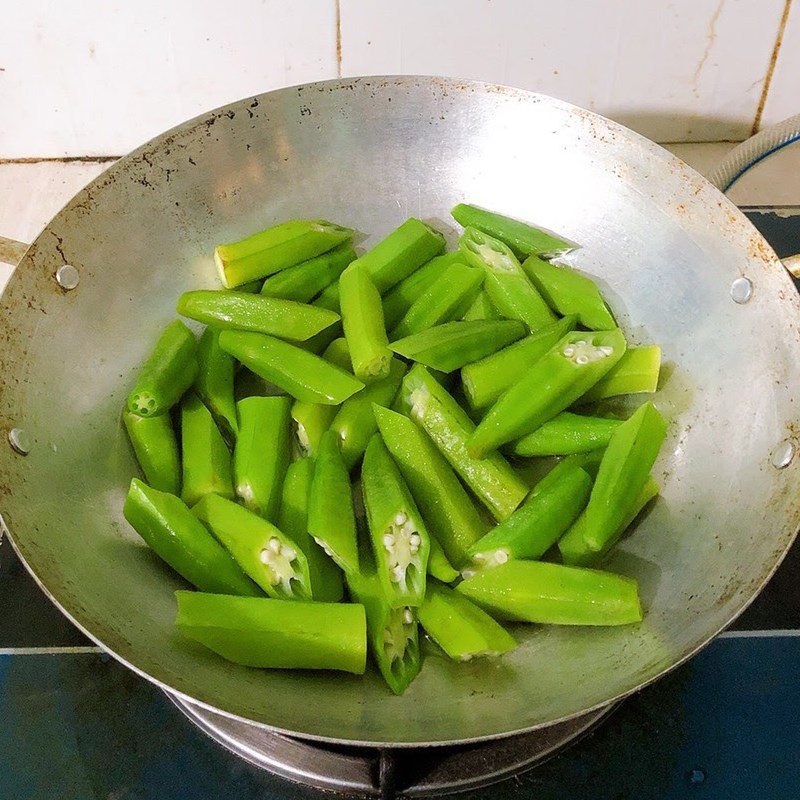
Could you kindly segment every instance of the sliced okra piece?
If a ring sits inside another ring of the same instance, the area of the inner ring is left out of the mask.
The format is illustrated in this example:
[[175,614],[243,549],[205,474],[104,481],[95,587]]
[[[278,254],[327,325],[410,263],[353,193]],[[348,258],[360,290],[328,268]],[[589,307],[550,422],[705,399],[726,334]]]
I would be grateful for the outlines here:
[[553,235],[528,224],[469,204],[458,204],[452,209],[451,213],[455,220],[465,228],[470,227],[475,228],[507,244],[519,258],[534,254],[547,257],[561,255],[574,249],[573,245]]
[[353,264],[342,273],[339,283],[340,304],[343,328],[348,346],[355,376],[366,383],[376,381],[388,375],[392,354],[388,346],[388,339],[384,323],[380,294],[366,269],[358,264]]
[[543,624],[576,625],[622,625],[641,621],[642,613],[636,580],[600,571],[567,566],[541,561],[511,560],[493,569],[479,571],[473,576],[459,584],[456,590],[470,599],[496,618]]
[[307,303],[336,281],[344,270],[356,257],[355,251],[349,243],[345,243],[328,252],[283,270],[267,278],[260,287],[260,293],[268,296]]
[[481,410],[490,406],[511,386],[515,383],[526,369],[531,366],[567,334],[576,328],[577,318],[573,315],[562,319],[478,361],[466,365],[462,368],[461,375],[464,391],[471,408]]
[[429,561],[429,572],[439,578],[430,568],[435,559],[434,540],[440,545],[449,561],[459,567],[465,559],[468,548],[485,533],[486,527],[472,501],[446,460],[423,429],[406,416],[384,408],[374,407],[374,415],[384,443],[401,471],[420,510],[431,538],[431,552]]
[[128,410],[140,416],[157,416],[165,413],[178,402],[195,380],[198,370],[196,341],[193,333],[179,320],[175,320],[165,328],[150,355],[141,368],[135,384],[127,400]]
[[467,443],[476,430],[475,425],[466,413],[433,377],[425,367],[418,364],[409,371],[404,379],[400,394],[403,412],[417,423],[430,438],[451,466],[478,498],[491,512],[496,520],[502,520],[509,516],[529,492],[527,486],[508,463],[498,452],[491,452],[481,459],[470,455],[467,449]]
[[[335,324],[306,340],[300,346],[304,349],[316,354],[322,353],[332,342],[343,336],[343,330],[341,320]],[[339,286],[338,281],[328,286],[317,298],[312,301],[311,305],[339,313]]]
[[199,370],[194,385],[195,390],[203,402],[208,408],[223,431],[232,441],[238,433],[238,421],[234,396],[234,383],[235,363],[231,355],[219,347],[219,332],[211,328],[206,328],[200,338],[197,351]]
[[306,340],[337,322],[339,317],[338,313],[316,306],[262,295],[231,291],[196,290],[183,293],[177,303],[178,314],[204,323],[214,328],[256,332],[275,336],[292,341]]
[[231,456],[227,446],[209,411],[196,395],[192,394],[184,399],[181,409],[181,440],[183,472],[181,497],[186,504],[192,506],[204,496],[213,493],[230,499],[234,497]]
[[176,494],[180,494],[181,476],[180,458],[177,441],[169,412],[153,417],[143,417],[132,413],[126,409],[123,413],[123,420],[137,460],[148,484],[155,489]]
[[191,509],[196,517],[205,524],[214,536],[230,553],[245,573],[271,597],[290,599],[307,599],[311,597],[311,589],[307,559],[305,555],[295,543],[272,523],[236,503],[216,495],[207,495]]
[[496,567],[513,559],[538,559],[549,549],[577,518],[586,505],[593,482],[588,473],[576,466],[563,474],[558,481],[553,481],[543,490],[532,492],[528,499],[509,517],[487,533],[470,547],[467,554],[471,564],[461,573],[468,578],[477,570]]
[[444,250],[445,244],[443,235],[417,218],[410,218],[354,262],[366,269],[378,290],[382,294],[405,278],[422,265]]
[[347,468],[340,452],[338,438],[333,430],[327,430],[321,438],[310,491],[308,513],[308,531],[314,539],[346,574],[358,570],[358,556],[357,533],[351,486]]
[[481,290],[471,305],[463,315],[462,319],[466,321],[475,320],[496,320],[501,319],[500,315],[492,304],[486,291]]
[[432,577],[443,583],[452,583],[460,577],[459,571],[455,569],[448,559],[444,551],[436,538],[429,531],[430,541],[430,548],[427,569],[427,574]]
[[585,515],[583,535],[586,543],[593,551],[600,552],[614,538],[647,481],[651,470],[666,435],[667,422],[651,403],[645,403],[615,431],[603,455]]
[[437,281],[445,269],[455,263],[465,263],[463,255],[459,252],[436,256],[418,268],[387,292],[382,298],[385,324],[389,331],[396,325],[418,297]]
[[363,565],[360,570],[347,576],[348,589],[354,601],[363,605],[366,613],[368,646],[373,659],[387,684],[394,694],[401,695],[419,672],[421,664],[416,610],[408,606],[394,606],[389,601],[373,564],[368,566]]
[[240,431],[234,450],[233,463],[236,494],[245,507],[272,522],[276,521],[280,501],[282,482],[291,457],[289,416],[291,400],[287,397],[273,396],[244,398],[237,403]]
[[459,241],[459,246],[470,264],[480,268],[485,272],[484,288],[494,306],[503,317],[523,321],[532,333],[556,322],[556,317],[523,270],[519,262],[507,245],[473,228],[466,228]]
[[433,284],[424,291],[411,305],[397,324],[392,328],[392,341],[423,332],[432,327],[461,317],[470,306],[479,292],[484,280],[484,272],[456,261],[445,269]]
[[514,320],[475,320],[447,322],[393,342],[390,346],[392,350],[402,356],[446,373],[451,372],[491,354],[522,337],[526,330],[521,322]]
[[650,476],[644,486],[626,512],[625,517],[612,537],[608,539],[600,551],[595,551],[588,546],[584,538],[584,528],[585,512],[579,517],[557,543],[564,563],[573,566],[589,567],[598,564],[622,536],[648,503],[659,494],[660,487]]
[[215,249],[214,257],[222,283],[226,288],[233,288],[256,279],[260,279],[286,268],[300,263],[331,250],[339,245],[352,239],[353,230],[322,220],[291,220],[274,226],[234,243],[218,245]]
[[597,286],[591,279],[565,266],[557,266],[534,255],[526,259],[522,264],[523,269],[550,306],[561,315],[576,314],[580,325],[591,330],[606,330],[618,327]]
[[622,424],[621,420],[580,415],[564,411],[554,417],[532,432],[514,442],[511,450],[515,455],[528,457],[556,455],[566,455],[591,451],[606,447],[614,431]]
[[178,591],[176,595],[178,607],[176,625],[184,635],[199,642],[227,660],[240,665],[261,668],[338,670],[362,675],[366,667],[367,641],[364,607],[359,604],[295,602],[281,599],[263,598],[242,598],[194,592]]
[[425,593],[426,574],[430,545],[429,536],[415,503],[396,465],[391,458],[379,434],[375,434],[370,441],[364,456],[361,473],[362,487],[373,551],[378,575],[390,604],[394,606],[420,606]]
[[307,351],[276,338],[257,333],[225,330],[220,335],[220,346],[258,376],[276,385],[296,399],[310,402],[337,405],[363,388],[363,384],[352,375],[319,357]]
[[334,602],[341,601],[343,594],[343,583],[341,570],[313,539],[308,531],[308,504],[314,469],[313,459],[305,456],[289,465],[283,484],[280,509],[278,520],[278,528],[291,538],[307,558],[312,598],[317,601]]
[[618,362],[627,347],[620,329],[610,331],[590,332],[575,332],[568,334],[522,374],[520,379],[507,390],[486,413],[469,440],[469,451],[475,457],[479,457],[497,447],[529,433],[571,405]]
[[484,611],[465,597],[452,589],[435,581],[430,581],[425,599],[418,613],[420,622],[428,634],[452,660],[468,661],[475,657],[486,656],[496,656],[516,648],[516,641],[506,630]]
[[364,390],[345,401],[338,410],[330,426],[339,438],[341,452],[348,470],[352,470],[364,453],[370,440],[378,429],[373,410],[374,406],[390,406],[397,395],[406,369],[405,365],[397,359],[392,359],[388,376],[379,381],[367,385]]
[[617,364],[597,383],[579,399],[579,403],[589,402],[625,394],[644,393],[652,393],[656,391],[659,378],[661,362],[661,351],[658,345],[629,348]]
[[243,572],[225,548],[221,546],[192,513],[185,503],[172,494],[154,489],[135,478],[131,482],[123,510],[124,517],[153,551],[187,581],[202,591],[223,593],[231,595],[261,595],[260,590]]

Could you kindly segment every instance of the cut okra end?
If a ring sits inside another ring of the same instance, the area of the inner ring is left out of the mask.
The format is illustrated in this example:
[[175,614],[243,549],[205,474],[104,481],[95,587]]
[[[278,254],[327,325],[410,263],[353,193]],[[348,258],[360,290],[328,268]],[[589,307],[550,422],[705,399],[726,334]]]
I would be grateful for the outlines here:
[[570,361],[578,366],[582,366],[599,361],[614,355],[616,350],[611,346],[607,345],[602,345],[598,346],[591,343],[591,341],[581,339],[565,345],[562,350],[562,354],[566,360]]
[[407,606],[393,609],[389,612],[387,622],[382,634],[382,643],[384,656],[390,665],[390,669],[397,680],[401,679],[407,668],[407,664],[417,658],[418,644],[415,614],[411,608]]
[[270,585],[278,591],[290,598],[305,598],[309,596],[303,581],[303,577],[298,560],[298,551],[289,545],[281,542],[279,538],[273,536],[259,554],[259,559],[267,572]]
[[392,583],[396,584],[401,592],[406,592],[409,583],[413,584],[416,577],[422,569],[422,561],[420,551],[422,540],[417,527],[411,519],[403,512],[398,512],[387,527],[382,539],[386,562]]
[[461,577],[466,580],[472,577],[480,570],[489,569],[499,566],[508,562],[511,557],[510,549],[504,548],[496,548],[498,549],[482,552],[478,552],[471,555],[471,560],[468,566],[461,570]]
[[133,413],[143,417],[154,416],[158,410],[156,398],[152,395],[147,393],[140,392],[131,395],[128,401],[128,409]]

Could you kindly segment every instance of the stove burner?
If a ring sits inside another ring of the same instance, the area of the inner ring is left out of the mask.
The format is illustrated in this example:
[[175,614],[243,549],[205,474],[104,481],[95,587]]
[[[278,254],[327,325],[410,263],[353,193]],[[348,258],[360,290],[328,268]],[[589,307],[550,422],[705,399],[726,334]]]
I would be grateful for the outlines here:
[[515,775],[539,763],[586,734],[614,709],[613,705],[568,721],[526,734],[473,744],[449,747],[379,749],[339,746],[301,740],[274,733],[211,711],[168,693],[169,697],[187,717],[208,735],[232,752],[253,764],[289,780],[315,788],[345,794],[388,798],[440,795],[482,787]]

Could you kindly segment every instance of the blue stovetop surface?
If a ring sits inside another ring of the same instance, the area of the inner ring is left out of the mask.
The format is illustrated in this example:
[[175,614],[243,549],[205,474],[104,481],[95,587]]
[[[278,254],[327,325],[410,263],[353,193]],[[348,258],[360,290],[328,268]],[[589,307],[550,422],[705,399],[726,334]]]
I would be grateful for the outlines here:
[[[681,800],[698,797],[729,800],[795,800],[800,794],[800,682],[798,676],[800,649],[800,546],[798,542],[766,589],[734,627],[686,665],[624,703],[599,729],[570,749],[524,775],[461,797],[592,800]],[[94,649],[46,600],[24,571],[7,542],[0,545],[0,800],[197,800],[220,797],[254,800],[324,797],[258,770],[219,747],[183,717],[160,691]],[[800,223],[791,217],[759,212],[750,216],[782,257],[800,251]]]

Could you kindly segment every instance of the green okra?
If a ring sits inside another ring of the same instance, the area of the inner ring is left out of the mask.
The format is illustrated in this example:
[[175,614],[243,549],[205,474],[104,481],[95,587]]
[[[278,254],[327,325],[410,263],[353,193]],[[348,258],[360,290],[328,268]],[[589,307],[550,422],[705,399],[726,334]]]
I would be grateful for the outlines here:
[[227,551],[219,544],[179,498],[170,493],[159,491],[134,478],[131,482],[123,510],[124,517],[153,551],[187,581],[202,591],[217,592],[233,595],[260,595],[260,590],[242,571]]
[[209,411],[196,395],[192,394],[184,399],[181,409],[181,442],[183,471],[181,497],[187,505],[192,506],[207,494],[213,493],[232,500],[234,496],[231,456],[227,446]]
[[211,412],[219,426],[230,439],[235,439],[238,432],[238,421],[234,396],[234,385],[235,363],[233,358],[219,346],[219,332],[211,328],[206,328],[200,338],[197,351],[199,369],[194,388],[200,398]]
[[127,409],[140,416],[157,416],[165,413],[178,402],[195,380],[198,370],[196,341],[193,333],[180,320],[175,320],[165,328],[150,355],[141,368],[135,384],[127,400]]
[[475,425],[466,413],[422,365],[415,365],[405,376],[400,394],[403,411],[423,429],[452,467],[498,521],[507,518],[528,494],[528,488],[504,458],[497,452],[492,452],[480,459],[472,457],[467,450],[467,442],[475,432]]
[[467,661],[479,656],[496,656],[516,648],[516,641],[506,630],[486,613],[463,595],[435,581],[430,581],[424,601],[418,612],[420,622],[428,634],[452,660]]
[[183,293],[177,303],[177,313],[218,329],[248,331],[271,335],[292,341],[304,341],[339,321],[339,315],[335,312],[315,306],[263,295],[231,291],[196,290]]
[[642,615],[637,582],[633,579],[595,570],[567,566],[539,561],[511,560],[493,569],[480,571],[458,585],[457,590],[496,618],[543,624],[574,625],[622,625],[641,621]]
[[[486,527],[472,501],[449,465],[427,434],[408,417],[385,408],[374,407],[374,415],[384,443],[398,466],[421,512],[431,538],[431,551],[429,565],[435,560],[434,539],[440,545],[448,560],[455,566],[461,566],[469,549],[486,531]],[[441,575],[433,573],[429,566],[429,572],[442,580]]]
[[455,263],[464,263],[464,257],[460,252],[440,254],[421,266],[397,284],[384,295],[382,300],[386,329],[390,330],[396,325],[418,297],[437,281],[445,269]]
[[199,520],[205,524],[217,540],[227,549],[243,571],[271,597],[290,599],[307,599],[311,597],[311,587],[307,560],[305,555],[295,543],[272,523],[236,503],[216,495],[206,495],[191,510]]
[[447,322],[393,342],[389,347],[397,354],[443,372],[448,373],[488,356],[522,337],[526,331],[524,325],[516,320],[475,320]]
[[482,289],[461,319],[466,321],[477,320],[497,320],[502,318],[492,304],[487,293]]
[[477,295],[484,280],[484,272],[456,261],[441,272],[439,278],[415,300],[392,330],[392,339],[397,340],[422,332],[433,326],[457,319],[462,316],[472,303]]
[[484,288],[494,306],[503,317],[523,321],[532,333],[556,322],[556,317],[523,270],[520,264],[508,246],[474,228],[466,228],[459,241],[459,246],[470,264],[482,269],[485,274]]
[[584,537],[584,530],[585,512],[583,512],[557,543],[564,563],[573,566],[589,567],[598,564],[613,546],[622,536],[631,524],[649,502],[659,494],[660,487],[650,476],[633,502],[628,507],[622,521],[612,537],[607,540],[600,551],[595,551],[588,546]]
[[517,257],[523,257],[533,254],[549,257],[563,254],[573,249],[573,245],[551,234],[520,221],[469,204],[458,204],[452,209],[451,213],[455,220],[465,228],[470,227],[475,228],[503,242],[510,247]]
[[444,250],[445,244],[443,235],[416,218],[409,218],[391,233],[354,262],[366,269],[377,289],[382,294],[405,278],[422,265]]
[[240,400],[237,405],[240,428],[233,455],[233,466],[236,495],[245,507],[272,522],[276,521],[280,502],[282,482],[291,457],[290,436],[290,401],[289,397],[272,396],[268,397],[251,397]]
[[618,327],[597,286],[591,279],[565,266],[557,266],[534,255],[526,259],[522,264],[522,268],[551,307],[561,315],[576,314],[580,325],[591,330],[606,330]]
[[126,409],[123,413],[123,420],[137,460],[148,484],[155,489],[177,495],[180,491],[181,475],[180,456],[171,418],[169,412],[153,417],[143,417],[132,413]]
[[296,399],[309,402],[336,405],[362,389],[364,385],[352,375],[319,357],[307,351],[270,336],[251,332],[226,330],[220,333],[220,346],[258,376],[276,385]]
[[656,391],[659,378],[661,362],[661,351],[658,345],[628,348],[622,358],[605,376],[580,398],[579,402],[583,403],[626,394],[643,393],[652,393]]
[[487,357],[463,367],[461,374],[463,386],[470,407],[479,410],[489,407],[511,386],[515,383],[526,369],[531,366],[577,325],[577,318],[573,315],[564,318]]
[[428,560],[427,571],[428,575],[443,583],[451,583],[457,580],[460,576],[460,572],[453,567],[435,536],[429,532],[430,542],[430,548]]
[[347,468],[340,452],[338,438],[333,430],[328,430],[321,437],[309,496],[308,517],[308,531],[314,539],[345,573],[357,571],[359,564],[356,525],[351,486]]
[[314,299],[311,304],[317,307],[338,313],[340,312],[340,294],[339,283],[338,280],[331,284]]
[[329,427],[338,435],[342,455],[348,470],[352,470],[364,453],[370,440],[378,429],[373,410],[375,406],[388,406],[392,404],[399,390],[406,368],[404,364],[396,359],[392,359],[388,376],[379,381],[367,385],[364,390],[343,402]]
[[488,410],[469,440],[468,448],[471,455],[479,457],[504,444],[535,430],[541,425],[571,405],[608,372],[620,359],[626,348],[626,343],[620,329],[610,331],[590,332],[575,332],[568,334],[523,373],[519,379]]
[[[322,434],[328,429],[340,409],[334,405],[295,400],[291,409],[291,415],[295,425],[295,430],[299,446],[303,453],[312,456],[316,455]],[[347,372],[351,371],[351,362],[345,338],[338,338],[329,344],[322,356],[327,361]],[[360,391],[356,397],[364,396],[364,391]]]
[[580,415],[564,411],[554,417],[532,432],[514,442],[511,450],[515,455],[529,457],[537,456],[560,455],[589,452],[606,446],[615,430],[622,424],[621,420]]
[[[311,337],[300,344],[302,348],[316,354],[322,353],[336,338],[343,337],[343,330],[341,320],[330,327]],[[310,303],[312,305],[339,313],[339,286],[338,281],[329,286],[316,298]]]
[[314,460],[306,456],[294,462],[288,466],[283,484],[280,511],[278,519],[278,528],[293,540],[298,547],[305,555],[307,560],[312,598],[317,601],[332,602],[341,601],[343,594],[342,572],[313,539],[308,531],[308,504],[314,471]]
[[615,431],[604,453],[586,510],[584,522],[584,539],[589,548],[597,552],[601,551],[615,536],[648,479],[653,465],[666,435],[667,422],[651,403],[645,403]]
[[350,243],[345,243],[328,252],[285,269],[267,278],[260,287],[260,293],[268,296],[307,303],[336,281],[344,270],[357,256]]
[[366,383],[375,381],[388,376],[392,355],[388,345],[388,339],[384,323],[380,294],[366,269],[357,263],[347,268],[342,274],[339,280],[340,305],[343,327],[355,376]]
[[470,547],[467,553],[471,564],[462,574],[466,577],[478,569],[494,568],[513,559],[539,559],[575,521],[586,505],[593,481],[586,471],[577,466],[564,472],[558,480],[552,481],[543,489],[532,492],[528,499],[505,520],[487,533]]
[[396,465],[389,454],[380,436],[377,432],[370,441],[364,456],[361,473],[362,488],[370,535],[377,572],[387,598],[392,606],[419,606],[424,599],[430,540],[421,515]]
[[324,220],[291,220],[274,226],[234,243],[218,245],[215,249],[214,257],[222,283],[227,288],[233,288],[253,280],[261,278],[320,255],[352,239],[353,231]]
[[[249,293],[258,293],[261,289],[263,283],[263,279],[257,279],[234,287],[237,291]],[[226,289],[222,289],[219,291],[227,291]]]
[[421,664],[416,610],[408,606],[393,606],[387,598],[374,564],[362,565],[361,571],[347,575],[348,586],[352,599],[364,606],[366,615],[368,646],[373,659],[387,684],[393,693],[401,696],[419,672]]
[[232,597],[216,594],[179,591],[176,595],[178,607],[176,625],[185,636],[199,642],[227,660],[241,665],[260,668],[337,670],[362,675],[366,665],[366,620],[363,606],[359,604],[293,602],[281,599]]

